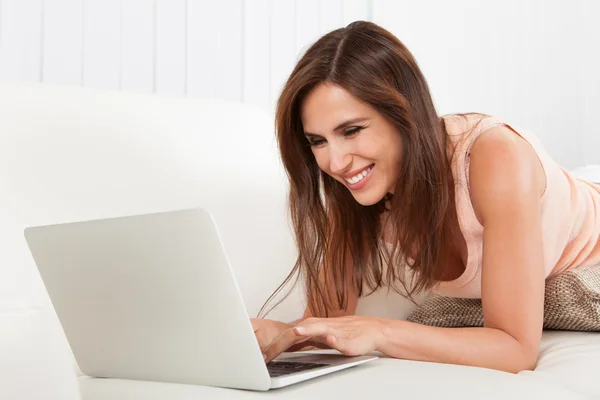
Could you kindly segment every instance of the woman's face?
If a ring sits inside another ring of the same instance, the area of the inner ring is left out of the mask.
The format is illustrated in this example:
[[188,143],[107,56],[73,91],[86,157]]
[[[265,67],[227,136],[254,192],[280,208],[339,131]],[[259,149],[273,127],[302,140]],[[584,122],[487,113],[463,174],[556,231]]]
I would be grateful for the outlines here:
[[395,127],[370,105],[359,100],[340,87],[330,84],[320,84],[309,93],[301,105],[301,117],[305,135],[311,144],[312,151],[319,166],[323,171],[347,187],[357,202],[365,206],[376,204],[389,192],[394,194],[394,186],[398,178],[402,151],[402,140]]

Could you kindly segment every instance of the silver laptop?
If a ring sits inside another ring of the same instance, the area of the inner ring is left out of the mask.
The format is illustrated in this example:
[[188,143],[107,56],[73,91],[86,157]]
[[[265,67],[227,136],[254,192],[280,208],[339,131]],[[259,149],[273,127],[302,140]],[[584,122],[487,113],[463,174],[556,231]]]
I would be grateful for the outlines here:
[[205,385],[255,390],[266,390],[285,386],[376,359],[375,356],[347,357],[340,355],[284,353],[269,364],[265,364],[213,217],[205,209],[193,209],[27,228],[25,237],[38,269],[80,368],[87,376]]

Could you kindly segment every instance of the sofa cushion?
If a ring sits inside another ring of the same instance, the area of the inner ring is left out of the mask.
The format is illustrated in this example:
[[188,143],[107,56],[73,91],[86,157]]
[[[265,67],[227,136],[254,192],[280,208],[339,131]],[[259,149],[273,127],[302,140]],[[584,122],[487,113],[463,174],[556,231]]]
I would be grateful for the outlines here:
[[[546,281],[544,308],[544,328],[549,329],[581,331],[600,331],[600,266],[587,266],[564,272]],[[483,326],[484,318],[481,299],[453,298],[433,294],[428,299],[407,317],[409,321],[426,325],[442,327],[472,327]]]
[[537,364],[534,371],[521,371],[519,375],[539,381],[544,381],[550,384],[557,384],[569,389],[589,399],[600,399],[600,386],[595,378],[600,367],[600,333],[592,332],[550,331],[544,331],[542,339]]
[[[0,299],[24,294],[29,304],[53,310],[23,236],[23,228],[32,226],[203,206],[213,212],[250,315],[255,315],[270,292],[284,279],[295,260],[294,247],[285,213],[286,181],[277,154],[272,121],[264,111],[240,104],[206,99],[163,98],[151,95],[113,92],[38,84],[0,83],[0,177],[0,238],[3,250],[0,254]],[[298,318],[301,313],[299,301],[287,303],[272,314]],[[71,353],[56,316],[52,315],[65,355]],[[269,268],[263,273],[255,273],[262,268]]]
[[[17,246],[0,253],[0,271],[16,260],[19,269],[30,276],[19,280],[39,279],[23,237],[23,229],[28,226],[121,216],[203,206],[213,213],[250,314],[255,315],[270,292],[279,286],[295,262],[295,248],[286,214],[287,183],[277,152],[272,120],[266,112],[247,105],[219,100],[180,98],[45,85],[0,83],[0,109],[4,110],[0,123],[0,238],[7,238]],[[296,303],[287,302],[272,314],[273,318],[285,315],[298,318],[302,311]],[[45,292],[35,292],[36,297],[45,297]]]
[[61,338],[55,330],[56,325],[50,323],[52,316],[46,310],[14,302],[2,301],[0,307],[0,399],[55,400],[75,400],[80,399],[79,386],[76,376],[71,366],[71,360],[63,349]]
[[542,398],[546,400],[581,400],[585,397],[563,385],[542,379],[526,379],[522,376],[489,369],[387,358],[381,358],[369,363],[276,390],[268,394],[212,387],[110,379],[81,378],[80,382],[83,400],[107,400],[111,399],[127,400],[142,399],[165,400],[169,399],[188,400],[204,398],[233,400],[240,399],[254,399],[268,395],[272,395],[279,399],[309,399],[313,398],[382,399],[395,398],[418,399],[497,400],[511,398]]
[[[383,358],[364,365],[277,390],[273,393],[278,399],[333,398],[391,398],[395,392],[403,398],[432,398],[465,400],[476,399],[544,398],[544,400],[574,400],[600,398],[600,386],[594,378],[600,358],[600,334],[585,332],[545,331],[542,338],[538,362],[535,371],[523,371],[516,375],[488,369],[442,364]],[[156,400],[171,399],[184,400],[202,398],[227,399],[254,399],[265,394],[252,392],[201,386],[82,377],[80,383],[83,400],[107,400],[111,399],[129,400],[150,398]]]

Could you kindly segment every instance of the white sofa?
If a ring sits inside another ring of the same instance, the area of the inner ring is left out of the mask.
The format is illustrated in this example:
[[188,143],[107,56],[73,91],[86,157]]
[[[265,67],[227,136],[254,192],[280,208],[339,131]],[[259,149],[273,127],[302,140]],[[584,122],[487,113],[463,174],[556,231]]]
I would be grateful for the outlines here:
[[[386,359],[265,394],[209,387],[111,379],[96,379],[80,375],[22,236],[25,226],[175,209],[201,205],[212,211],[219,226],[250,315],[255,315],[263,301],[282,280],[293,264],[295,253],[286,213],[286,183],[274,140],[272,121],[266,113],[248,106],[221,101],[168,98],[32,84],[0,84],[0,266],[0,399],[123,400],[152,399],[251,398],[274,395],[291,399],[320,398],[374,398],[515,399],[525,398],[564,399],[600,398],[600,333],[545,332],[536,370],[515,375],[484,369],[392,359]],[[381,291],[360,301],[358,313],[403,318],[415,307],[398,296]],[[270,317],[286,320],[296,319],[303,310],[299,292],[295,291]]]

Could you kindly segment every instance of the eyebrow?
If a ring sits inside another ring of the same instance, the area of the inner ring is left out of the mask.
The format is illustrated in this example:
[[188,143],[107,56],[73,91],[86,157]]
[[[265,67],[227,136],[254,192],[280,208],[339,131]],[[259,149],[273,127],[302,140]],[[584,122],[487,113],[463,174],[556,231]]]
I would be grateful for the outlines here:
[[[363,122],[369,119],[365,117],[360,117],[358,118],[354,118],[343,122],[333,129],[336,131],[344,128],[350,125],[354,124],[358,122]],[[305,137],[306,136],[322,136],[320,135],[308,132],[304,132]]]

